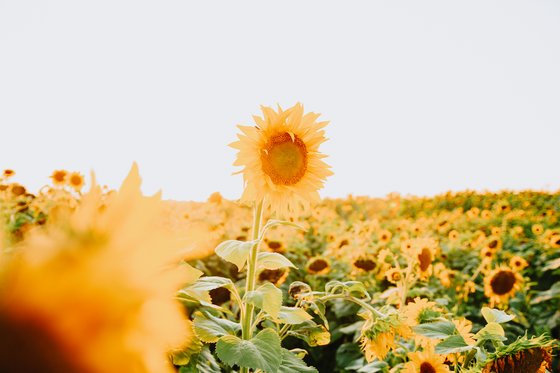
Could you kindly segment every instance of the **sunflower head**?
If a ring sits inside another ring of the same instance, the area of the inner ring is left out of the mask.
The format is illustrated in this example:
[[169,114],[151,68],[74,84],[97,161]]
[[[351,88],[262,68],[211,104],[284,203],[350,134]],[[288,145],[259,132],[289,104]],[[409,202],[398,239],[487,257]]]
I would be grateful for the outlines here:
[[366,255],[361,255],[356,258],[352,263],[353,267],[360,271],[365,272],[370,272],[376,269],[377,268],[377,264],[375,261],[373,257]]
[[395,338],[399,336],[405,338],[409,338],[411,334],[410,328],[404,322],[400,313],[393,312],[388,314],[383,317],[377,317],[370,314],[361,314],[366,320],[362,327],[360,339],[362,351],[363,351],[367,361],[370,362],[377,358],[383,360],[387,353],[396,347]]
[[307,264],[306,269],[308,273],[316,275],[322,275],[326,274],[330,271],[331,267],[330,261],[326,257],[317,256],[309,259]]
[[432,320],[441,316],[441,313],[437,307],[435,302],[428,301],[427,299],[416,297],[413,302],[409,303],[403,308],[403,312],[407,325],[411,326],[415,326],[423,323],[432,321]]
[[2,174],[3,178],[7,179],[15,175],[15,171],[11,169],[5,169]]
[[82,175],[78,172],[73,172],[68,175],[68,176],[66,181],[70,187],[79,192],[81,190],[85,183],[83,175]]
[[432,344],[427,344],[426,348],[422,351],[412,352],[408,353],[409,362],[405,363],[402,373],[447,373],[451,371],[445,363],[445,357],[434,352],[434,348]]
[[286,280],[289,274],[289,268],[285,267],[286,268],[270,269],[265,269],[259,272],[258,279],[259,282],[269,282],[277,286],[282,285]]
[[68,175],[68,171],[64,170],[54,170],[50,177],[52,181],[55,186],[62,186],[66,184]]
[[511,268],[516,271],[521,271],[527,267],[528,263],[525,259],[521,257],[516,255],[511,258],[509,263]]
[[496,304],[507,304],[509,298],[514,296],[521,288],[523,283],[523,277],[517,272],[506,266],[500,266],[489,273],[484,279],[484,290],[485,294],[490,300],[490,305],[493,306]]
[[499,346],[495,352],[489,354],[482,368],[482,373],[528,372],[541,373],[548,372],[552,366],[552,350],[555,346],[554,342],[543,336],[530,338],[523,336],[507,346]]
[[241,201],[246,202],[255,202],[264,200],[265,204],[281,215],[299,212],[302,207],[307,207],[310,202],[319,202],[318,190],[322,187],[327,176],[332,175],[329,166],[322,160],[325,156],[319,152],[319,145],[326,141],[323,129],[329,122],[317,122],[319,115],[314,113],[304,113],[302,104],[298,104],[286,110],[280,108],[276,111],[269,107],[262,107],[263,117],[254,117],[257,126],[238,126],[242,133],[238,135],[239,140],[230,145],[239,151],[234,165],[245,167],[239,172],[243,173],[245,186]]

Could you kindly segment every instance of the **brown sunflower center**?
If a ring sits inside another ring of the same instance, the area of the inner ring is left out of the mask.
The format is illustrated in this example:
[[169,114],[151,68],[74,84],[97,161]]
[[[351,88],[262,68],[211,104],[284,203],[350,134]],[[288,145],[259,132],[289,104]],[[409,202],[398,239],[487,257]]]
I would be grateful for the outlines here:
[[307,149],[305,144],[300,138],[295,135],[291,135],[288,133],[283,133],[271,137],[266,145],[265,149],[261,154],[262,169],[271,179],[274,184],[289,185],[293,185],[299,182],[305,174],[307,167]]
[[373,260],[366,258],[359,258],[354,262],[354,266],[365,271],[370,271],[376,268],[376,264]]
[[495,249],[498,245],[498,241],[494,239],[495,240],[490,241],[490,242],[488,246],[491,249]]
[[493,292],[498,295],[503,295],[509,293],[513,288],[515,284],[516,280],[515,274],[512,272],[507,270],[503,270],[496,273],[492,278],[490,282],[491,287]]
[[82,177],[78,175],[73,175],[70,180],[71,185],[76,186],[81,186],[81,185],[83,181]]
[[431,251],[427,248],[423,248],[418,257],[421,272],[422,271],[423,272],[427,271],[432,261]]
[[271,241],[267,242],[267,245],[271,250],[276,251],[282,248],[282,243],[278,241]]
[[285,269],[276,269],[272,270],[266,269],[259,273],[259,281],[261,282],[268,281],[274,284],[278,283],[282,278],[284,275],[286,271]]
[[66,176],[66,172],[62,171],[56,171],[52,176],[55,181],[60,183],[65,181]]
[[52,335],[44,321],[33,319],[22,320],[13,318],[8,314],[0,314],[0,357],[0,372],[42,372],[47,373],[66,372],[70,373],[89,372],[78,365],[75,355],[75,351],[71,351]]
[[436,369],[433,367],[431,363],[427,362],[422,362],[422,364],[420,366],[420,373],[436,373]]
[[311,272],[319,272],[323,270],[328,267],[328,264],[325,260],[321,259],[315,259],[308,267]]

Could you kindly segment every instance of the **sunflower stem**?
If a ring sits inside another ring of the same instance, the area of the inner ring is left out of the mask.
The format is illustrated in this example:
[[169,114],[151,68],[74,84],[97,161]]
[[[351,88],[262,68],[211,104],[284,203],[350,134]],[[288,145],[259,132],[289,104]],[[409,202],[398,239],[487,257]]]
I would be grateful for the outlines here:
[[[252,239],[257,242],[252,246],[248,262],[245,293],[254,290],[256,285],[256,273],[259,244],[256,240],[259,239],[262,216],[263,202],[262,200],[255,205],[252,232]],[[244,310],[242,314],[242,337],[244,340],[248,340],[252,338],[252,324],[254,309],[253,305],[247,303],[243,304]],[[242,367],[242,372],[244,371]]]

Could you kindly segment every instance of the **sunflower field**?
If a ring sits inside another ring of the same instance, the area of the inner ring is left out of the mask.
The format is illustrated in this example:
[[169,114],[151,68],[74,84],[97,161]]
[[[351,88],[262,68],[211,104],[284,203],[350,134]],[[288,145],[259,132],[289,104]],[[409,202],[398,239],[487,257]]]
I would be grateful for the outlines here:
[[233,147],[237,152],[235,163],[244,179],[244,192],[238,201],[229,201],[215,191],[206,202],[163,201],[159,195],[143,196],[138,166],[133,167],[118,191],[99,186],[93,174],[87,184],[82,173],[55,169],[50,184],[35,192],[18,183],[15,170],[4,169],[0,181],[0,373],[64,373],[277,372],[441,373],[448,372],[546,373],[559,371],[560,305],[560,192],[506,191],[494,193],[450,192],[429,198],[389,195],[384,198],[356,197],[321,199],[318,192],[332,172],[319,148],[325,140],[326,122],[297,104],[287,110],[264,107],[254,124],[242,126]]

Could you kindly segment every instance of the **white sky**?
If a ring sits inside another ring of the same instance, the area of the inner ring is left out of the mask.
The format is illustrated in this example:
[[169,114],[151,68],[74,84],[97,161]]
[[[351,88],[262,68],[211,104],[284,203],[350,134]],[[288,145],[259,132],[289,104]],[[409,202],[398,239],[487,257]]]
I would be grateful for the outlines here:
[[35,189],[47,182],[52,169],[63,168],[87,173],[93,168],[100,182],[117,187],[135,159],[139,164],[147,194],[163,188],[165,198],[204,200],[212,191],[221,191],[228,199],[241,196],[242,176],[232,176],[235,151],[226,145],[236,139],[236,124],[251,124],[260,104],[290,106],[298,101],[332,122],[327,128],[328,141],[322,148],[335,172],[321,195],[328,196],[363,195],[382,196],[389,192],[432,194],[448,190],[483,189],[560,188],[560,2],[556,1],[295,1],[52,1],[0,0],[0,168],[15,168],[17,180]]

